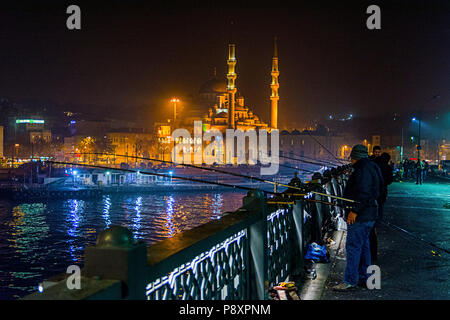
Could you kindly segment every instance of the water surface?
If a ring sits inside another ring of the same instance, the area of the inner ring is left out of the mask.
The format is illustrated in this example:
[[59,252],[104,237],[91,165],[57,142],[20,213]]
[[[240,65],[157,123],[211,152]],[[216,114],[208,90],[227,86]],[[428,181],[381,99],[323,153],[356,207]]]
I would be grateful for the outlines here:
[[136,239],[150,244],[221,217],[222,212],[237,210],[242,204],[243,192],[219,192],[195,193],[191,192],[173,192],[150,194],[117,194],[104,196],[99,199],[81,200],[83,199],[54,200],[32,203],[11,203],[7,201],[0,201],[0,299],[17,299],[35,291],[39,282],[49,277],[66,271],[67,266],[75,264],[82,267],[84,248],[95,243],[98,233],[111,225],[121,225],[130,229],[133,233]]

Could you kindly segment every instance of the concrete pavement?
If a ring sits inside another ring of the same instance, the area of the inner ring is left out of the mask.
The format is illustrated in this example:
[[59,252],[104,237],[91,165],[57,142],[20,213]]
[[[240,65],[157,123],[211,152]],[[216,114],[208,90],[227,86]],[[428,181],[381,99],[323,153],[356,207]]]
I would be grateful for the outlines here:
[[[316,298],[326,300],[378,300],[417,299],[423,300],[440,299],[450,299],[450,254],[441,251],[405,233],[383,224],[378,230],[379,252],[378,265],[381,271],[381,289],[372,290],[359,288],[351,292],[334,292],[330,288],[342,280],[345,267],[345,232],[334,260],[328,265],[328,279],[322,281],[324,288]],[[450,183],[437,180],[420,185],[413,183],[394,183],[389,188],[389,194],[385,209],[385,219],[392,224],[396,225],[427,241],[431,242],[445,249],[450,251],[450,210],[447,206],[450,201]],[[440,252],[440,256],[431,252]]]

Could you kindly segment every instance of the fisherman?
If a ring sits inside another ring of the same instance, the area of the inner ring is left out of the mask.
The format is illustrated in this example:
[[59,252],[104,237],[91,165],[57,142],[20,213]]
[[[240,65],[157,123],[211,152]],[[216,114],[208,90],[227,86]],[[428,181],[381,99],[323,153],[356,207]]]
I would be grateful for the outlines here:
[[379,146],[374,146],[373,149],[371,157],[370,155],[370,160],[374,160],[380,156],[381,154],[381,147]]
[[343,282],[333,287],[334,291],[347,291],[354,288],[358,285],[365,286],[369,275],[366,270],[371,264],[369,235],[375,223],[378,213],[377,199],[379,198],[383,184],[383,180],[381,172],[379,168],[374,162],[369,160],[368,151],[366,146],[360,144],[354,146],[350,155],[352,165],[354,170],[349,179],[344,192],[344,197],[354,200],[355,204],[346,217],[347,224],[346,253],[346,267]]
[[378,215],[376,223],[371,232],[369,237],[371,254],[371,262],[376,264],[377,260],[378,244],[377,237],[376,228],[379,223],[383,218],[383,213],[384,203],[386,202],[388,190],[388,186],[393,182],[393,168],[388,164],[391,157],[388,153],[384,152],[377,158],[373,161],[378,165],[381,171],[384,183],[379,199],[377,199],[378,205]]
[[296,172],[294,172],[294,176],[288,184],[289,186],[296,187],[294,188],[289,188],[285,191],[283,192],[288,193],[300,193],[300,190],[296,189],[299,188],[302,184],[302,183],[300,178],[298,178],[298,173]]

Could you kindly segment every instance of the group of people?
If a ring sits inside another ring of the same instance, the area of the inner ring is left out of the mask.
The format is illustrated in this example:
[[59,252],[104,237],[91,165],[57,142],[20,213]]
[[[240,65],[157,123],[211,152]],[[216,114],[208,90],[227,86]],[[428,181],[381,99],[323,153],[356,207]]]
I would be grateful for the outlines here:
[[416,180],[416,184],[422,184],[426,177],[429,165],[425,160],[420,161],[420,160],[415,161],[406,159],[399,165],[399,176],[400,180],[409,180],[411,179]]
[[377,252],[378,250],[376,229],[378,224],[383,218],[383,208],[387,197],[388,185],[393,182],[393,168],[389,165],[390,155],[387,153],[382,153],[381,147],[377,146],[373,147],[373,154],[369,157],[368,150],[366,146],[360,144],[353,147],[350,156],[353,169],[349,177],[344,193],[345,198],[355,201],[352,209],[346,212],[347,231],[346,248],[346,265],[343,282],[332,288],[337,291],[347,291],[359,286],[366,286],[366,282],[370,275],[367,271],[368,267],[377,262]]

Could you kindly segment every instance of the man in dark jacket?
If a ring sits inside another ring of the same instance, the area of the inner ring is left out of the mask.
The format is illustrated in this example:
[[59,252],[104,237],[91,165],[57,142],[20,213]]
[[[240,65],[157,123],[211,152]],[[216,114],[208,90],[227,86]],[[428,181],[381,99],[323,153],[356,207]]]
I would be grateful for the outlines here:
[[418,184],[422,185],[423,179],[424,164],[419,160],[418,159],[416,165],[415,163],[416,171],[416,184]]
[[389,164],[390,156],[387,152],[383,152],[380,157],[376,158],[374,161],[379,167],[381,171],[384,183],[383,186],[378,205],[379,205],[379,211],[378,220],[381,220],[383,216],[383,208],[382,204],[384,204],[387,198],[388,189],[387,188],[393,181],[393,170],[391,166]]
[[379,168],[373,161],[369,160],[367,148],[363,145],[355,145],[352,150],[350,156],[354,171],[349,178],[347,185],[344,192],[344,197],[355,201],[354,205],[347,216],[347,228],[346,251],[347,257],[346,266],[343,283],[332,288],[337,291],[346,291],[350,289],[355,288],[357,284],[365,285],[368,277],[367,269],[371,264],[369,239],[369,235],[375,223],[378,213],[377,199],[379,198],[383,184],[383,180],[381,172]]
[[379,167],[381,171],[384,183],[382,189],[380,196],[378,200],[378,217],[376,221],[376,224],[372,230],[369,237],[370,246],[371,254],[371,262],[376,263],[377,261],[378,245],[376,229],[377,224],[383,219],[383,213],[384,203],[386,202],[388,190],[388,186],[393,182],[393,168],[389,165],[390,155],[384,151],[379,157],[374,159],[374,161]]

